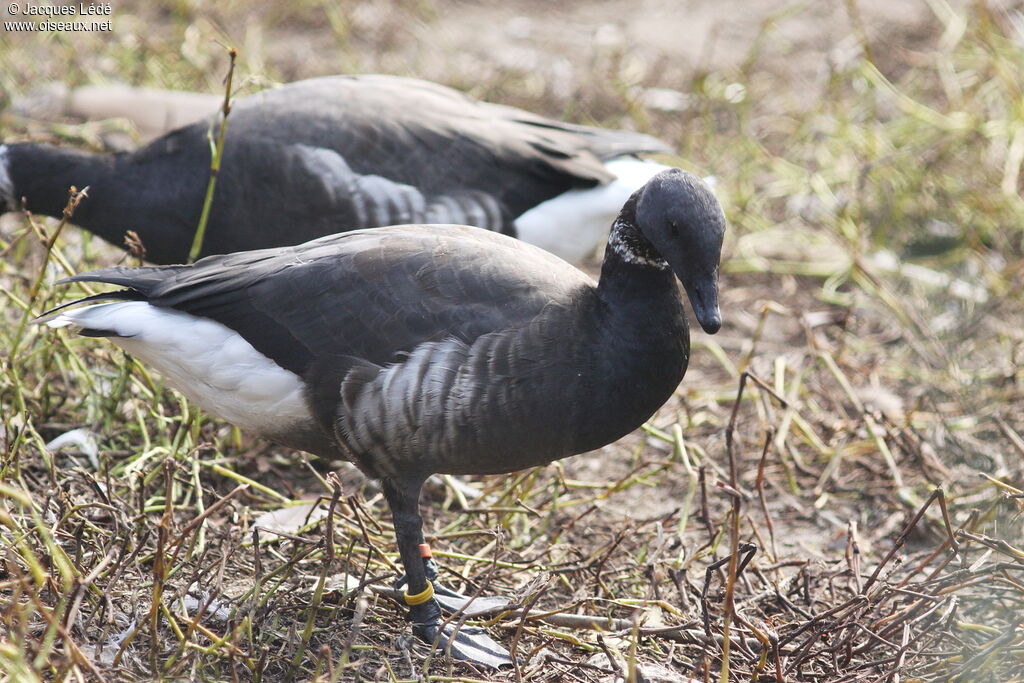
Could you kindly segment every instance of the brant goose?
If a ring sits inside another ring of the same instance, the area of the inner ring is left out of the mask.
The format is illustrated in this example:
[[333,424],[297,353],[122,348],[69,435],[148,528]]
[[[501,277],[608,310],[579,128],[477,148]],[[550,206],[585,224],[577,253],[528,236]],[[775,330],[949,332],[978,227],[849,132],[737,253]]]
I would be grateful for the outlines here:
[[[674,168],[657,175],[628,199],[612,226],[598,282],[549,253],[506,236],[466,226],[407,225],[340,233],[297,246],[208,257],[188,266],[105,269],[72,277],[62,282],[102,282],[124,287],[56,308],[38,320],[54,327],[69,326],[84,335],[105,337],[160,371],[173,385],[202,408],[256,434],[324,457],[344,457],[379,480],[391,509],[407,586],[406,599],[415,634],[428,642],[439,636],[461,657],[485,662],[497,646],[482,633],[439,634],[437,570],[425,545],[418,508],[421,485],[432,473],[503,474],[602,447],[639,427],[673,394],[687,367],[690,346],[687,319],[676,279],[681,280],[699,324],[710,334],[720,328],[717,279],[725,219],[713,192],[697,177]],[[94,305],[70,310],[65,308],[84,301]]]
[[[228,124],[224,155],[202,249],[205,255],[292,245],[345,230],[409,223],[463,223],[517,236],[577,263],[591,254],[625,199],[665,166],[636,159],[635,154],[672,152],[666,144],[644,134],[561,123],[511,107],[476,101],[454,90],[429,82],[388,75],[325,77],[301,81],[234,100]],[[148,261],[167,264],[186,261],[200,216],[210,174],[209,120],[178,128],[135,152],[101,155],[36,143],[0,144],[0,212],[17,210],[23,197],[27,210],[60,217],[71,185],[91,190],[76,211],[73,222],[120,247],[128,229],[141,237]]]

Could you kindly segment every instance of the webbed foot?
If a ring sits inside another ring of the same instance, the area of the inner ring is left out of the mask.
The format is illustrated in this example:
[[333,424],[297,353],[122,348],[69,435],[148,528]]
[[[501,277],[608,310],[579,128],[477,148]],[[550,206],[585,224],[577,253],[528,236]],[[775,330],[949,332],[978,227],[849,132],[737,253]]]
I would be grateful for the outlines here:
[[449,652],[453,658],[472,662],[496,669],[506,666],[512,666],[513,662],[507,650],[488,635],[485,629],[479,627],[465,626],[457,629],[455,624],[449,624],[439,633],[439,623],[418,625],[412,629],[414,634],[423,641],[429,643],[437,642],[438,650]]
[[[438,574],[437,567],[432,559],[425,558],[424,563],[426,578],[433,584],[433,597],[447,614],[461,612],[471,619],[481,615],[492,615],[512,607],[513,601],[507,598],[492,596],[480,596],[473,598],[456,592],[440,583],[437,579]],[[406,584],[406,575],[402,574],[392,585],[396,590]]]
[[479,596],[472,598],[456,592],[434,581],[435,598],[445,612],[450,613],[460,612],[469,618],[473,618],[483,615],[494,615],[512,607],[513,601],[507,598],[492,596]]
[[408,618],[413,622],[413,634],[421,640],[429,644],[437,643],[439,649],[450,653],[453,658],[473,662],[496,669],[506,666],[512,666],[512,661],[507,650],[489,636],[484,628],[468,626],[457,628],[455,624],[447,624],[442,631],[440,623],[441,611],[436,596],[421,604],[410,606]]

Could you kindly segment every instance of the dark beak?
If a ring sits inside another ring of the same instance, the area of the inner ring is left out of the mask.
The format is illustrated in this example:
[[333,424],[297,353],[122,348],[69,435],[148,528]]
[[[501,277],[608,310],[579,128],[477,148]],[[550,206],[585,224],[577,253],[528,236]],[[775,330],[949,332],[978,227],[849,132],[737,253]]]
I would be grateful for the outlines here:
[[717,273],[689,278],[683,283],[695,315],[702,329],[709,334],[714,334],[721,328],[722,320],[719,307]]

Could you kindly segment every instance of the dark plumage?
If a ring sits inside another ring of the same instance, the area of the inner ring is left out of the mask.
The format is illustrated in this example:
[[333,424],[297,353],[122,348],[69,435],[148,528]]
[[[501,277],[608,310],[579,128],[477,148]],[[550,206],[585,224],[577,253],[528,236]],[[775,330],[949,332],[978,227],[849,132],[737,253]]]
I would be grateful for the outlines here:
[[[190,266],[106,269],[69,279],[119,285],[128,289],[98,297],[122,301],[59,313],[47,318],[52,326],[74,325],[87,334],[104,335],[164,371],[182,391],[208,409],[254,423],[256,431],[290,445],[330,457],[344,456],[385,485],[412,594],[422,591],[436,570],[415,553],[423,538],[416,506],[421,484],[432,473],[502,473],[524,468],[600,447],[639,427],[673,392],[685,373],[689,352],[689,331],[676,277],[682,281],[700,324],[711,334],[720,327],[716,281],[725,220],[712,192],[694,176],[675,170],[660,173],[626,203],[613,226],[598,283],[549,253],[500,235],[462,226],[398,226],[330,236],[296,247],[211,257]],[[301,391],[305,414],[277,400],[288,391],[236,402],[237,385],[259,373],[275,382],[291,376]],[[420,635],[431,639],[436,631],[436,605],[411,608]],[[187,347],[205,334],[216,348],[206,358]],[[239,363],[238,376],[215,377],[230,361]],[[238,334],[253,347],[244,353],[230,346]]]
[[[619,175],[603,163],[627,155],[670,151],[666,145],[646,135],[560,123],[510,107],[474,101],[456,91],[425,81],[387,76],[335,76],[302,81],[237,99],[230,114],[223,160],[203,248],[203,255],[291,245],[345,230],[408,223],[463,223],[515,235],[515,220],[531,208],[568,191],[607,185]],[[0,210],[15,210],[23,196],[32,212],[59,217],[71,185],[91,187],[73,222],[121,247],[127,229],[140,234],[150,262],[181,263],[187,258],[207,187],[210,163],[209,122],[203,121],[173,131],[134,153],[97,155],[41,144],[23,143],[0,146]],[[612,216],[627,195],[662,167],[652,165],[629,187],[611,206]]]

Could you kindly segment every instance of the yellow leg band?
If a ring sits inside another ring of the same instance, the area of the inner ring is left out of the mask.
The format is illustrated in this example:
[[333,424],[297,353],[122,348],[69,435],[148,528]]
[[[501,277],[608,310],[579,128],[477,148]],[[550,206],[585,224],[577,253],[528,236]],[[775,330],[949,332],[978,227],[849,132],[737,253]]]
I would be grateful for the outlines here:
[[425,590],[420,593],[415,595],[410,595],[407,591],[404,595],[404,601],[409,606],[415,606],[423,604],[433,598],[434,594],[434,590],[431,582],[427,580],[427,586]]

